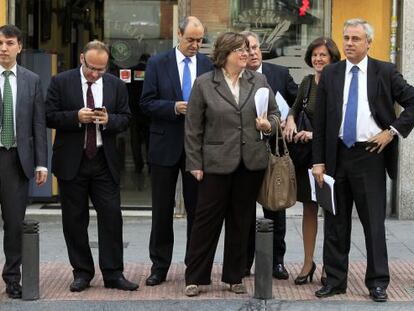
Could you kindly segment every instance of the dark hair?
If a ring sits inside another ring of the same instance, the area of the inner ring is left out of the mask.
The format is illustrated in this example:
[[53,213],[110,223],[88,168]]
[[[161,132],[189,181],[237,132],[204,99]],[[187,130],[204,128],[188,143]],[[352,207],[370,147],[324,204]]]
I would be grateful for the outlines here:
[[325,46],[326,47],[331,58],[331,63],[334,63],[339,61],[341,57],[340,54],[339,50],[336,44],[332,39],[325,37],[319,37],[312,41],[308,47],[304,59],[306,63],[309,67],[313,67],[312,64],[312,54],[315,48],[317,48],[321,46]]
[[218,36],[214,44],[213,51],[211,57],[214,64],[217,68],[222,68],[225,64],[228,56],[232,51],[245,45],[248,49],[249,45],[249,42],[246,36],[242,34],[233,32],[225,32]]
[[103,42],[96,40],[94,40],[89,42],[84,46],[82,53],[85,55],[89,50],[95,50],[102,51],[106,52],[109,57],[110,53],[108,46]]
[[1,33],[7,38],[16,38],[19,44],[20,43],[22,42],[22,33],[20,29],[16,26],[11,24],[7,24],[0,27],[0,33]]

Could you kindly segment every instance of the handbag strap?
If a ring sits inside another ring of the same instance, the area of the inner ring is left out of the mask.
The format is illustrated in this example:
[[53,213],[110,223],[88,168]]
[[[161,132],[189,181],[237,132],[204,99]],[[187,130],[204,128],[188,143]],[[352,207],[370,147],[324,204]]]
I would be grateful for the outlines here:
[[279,138],[279,133],[282,133],[281,123],[280,122],[279,118],[275,118],[276,120],[276,127],[275,142],[276,140],[275,147],[275,155],[279,157],[280,157],[279,146],[279,140],[282,140],[283,144],[283,149],[284,149],[282,153],[284,155],[289,155],[289,153],[285,139],[283,135],[283,133]]
[[312,80],[314,76],[315,75],[311,74],[307,76],[307,82],[303,99],[302,100],[302,110],[304,110],[308,104],[309,100],[310,93],[312,86]]

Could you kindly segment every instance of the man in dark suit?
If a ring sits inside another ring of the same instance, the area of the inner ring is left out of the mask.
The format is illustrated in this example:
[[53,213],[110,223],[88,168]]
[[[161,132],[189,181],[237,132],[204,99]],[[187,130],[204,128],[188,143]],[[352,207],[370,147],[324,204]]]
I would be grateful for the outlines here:
[[[247,66],[248,69],[260,72],[266,76],[267,81],[275,94],[278,92],[285,98],[290,107],[292,106],[295,100],[297,92],[297,85],[289,73],[288,68],[273,64],[262,62],[262,55],[258,36],[255,33],[248,31],[241,32],[248,38],[250,44],[249,55]],[[285,237],[286,233],[286,214],[285,210],[276,212],[270,211],[263,208],[264,217],[274,221],[273,257],[273,276],[278,279],[288,279],[289,275],[284,266],[284,255],[286,251]],[[247,264],[245,274],[250,276],[250,270],[254,260],[255,244],[255,229],[256,217],[253,217],[253,221],[251,225],[247,254]]]
[[182,174],[184,202],[187,214],[187,246],[191,229],[197,197],[197,181],[189,172],[185,172],[184,129],[184,119],[187,109],[187,102],[189,98],[191,87],[196,77],[212,69],[212,64],[206,56],[198,53],[201,46],[204,34],[204,27],[196,17],[189,16],[180,21],[178,34],[179,42],[178,46],[149,60],[146,71],[141,102],[142,111],[151,117],[150,134],[150,141],[148,158],[151,169],[152,203],[152,225],[149,249],[152,262],[151,274],[146,281],[147,285],[152,286],[157,285],[165,280],[171,262],[174,238],[173,231],[173,213],[175,202],[175,192],[178,173]]
[[16,64],[16,58],[22,49],[22,33],[15,25],[2,25],[0,29],[0,201],[4,232],[3,242],[5,258],[2,276],[6,284],[6,292],[10,298],[21,298],[20,274],[21,254],[22,224],[25,214],[29,188],[29,179],[35,176],[36,185],[43,185],[47,179],[47,146],[44,101],[40,79],[36,74]]
[[[360,220],[364,229],[367,258],[367,268],[365,278],[365,284],[369,290],[370,296],[374,301],[387,301],[386,289],[389,283],[389,274],[385,232],[386,194],[385,172],[386,168],[391,178],[395,178],[396,172],[397,141],[398,136],[407,137],[414,125],[414,88],[408,84],[392,64],[374,59],[367,56],[373,37],[373,29],[365,20],[353,19],[345,22],[343,34],[343,46],[346,60],[327,66],[322,73],[318,88],[317,103],[318,109],[315,110],[313,140],[313,173],[319,185],[323,184],[323,173],[335,177],[335,187],[337,214],[325,213],[324,244],[324,265],[327,276],[327,284],[314,294],[321,298],[346,292],[353,203],[355,203]],[[394,105],[395,100],[406,109],[396,118]]]
[[73,268],[74,280],[69,289],[75,292],[82,291],[88,287],[95,272],[88,236],[89,212],[89,197],[97,211],[99,254],[99,264],[102,272],[105,287],[126,290],[135,290],[139,286],[125,279],[123,275],[123,257],[122,218],[120,206],[120,183],[118,155],[116,147],[116,135],[127,129],[130,117],[127,91],[125,85],[122,81],[106,72],[109,55],[109,51],[106,45],[99,41],[92,41],[86,45],[80,57],[81,67],[58,74],[52,78],[48,91],[46,103],[47,126],[57,130],[53,147],[52,171],[58,179],[62,209],[63,230],[71,264]]

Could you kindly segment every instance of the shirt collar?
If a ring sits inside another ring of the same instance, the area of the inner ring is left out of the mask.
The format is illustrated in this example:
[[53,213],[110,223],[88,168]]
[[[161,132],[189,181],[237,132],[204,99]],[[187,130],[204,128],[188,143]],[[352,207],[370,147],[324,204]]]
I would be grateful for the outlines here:
[[[10,72],[11,70],[16,78],[17,76],[17,63],[15,63],[13,67],[10,69],[9,70]],[[1,65],[0,66],[0,75],[2,75],[4,71],[8,71]]]
[[261,63],[259,67],[256,71],[256,72],[263,73],[263,69],[262,64],[264,63]]
[[[175,49],[176,49],[176,56],[177,64],[179,64],[184,61],[184,59],[188,56],[186,56],[178,49],[178,45]],[[191,63],[195,63],[196,59],[196,55],[192,56],[187,58],[190,58],[191,62]]]
[[351,70],[353,66],[357,66],[361,72],[366,73],[367,71],[368,61],[368,57],[367,55],[357,64],[353,64],[348,60],[346,60],[346,73],[349,73]]
[[[224,68],[225,67],[222,67],[222,71],[224,76],[229,79],[231,79],[231,77],[226,71]],[[240,73],[238,77],[239,79],[242,78],[243,75],[245,71],[245,69],[243,69]]]
[[[87,84],[87,82],[88,82],[83,73],[82,68],[83,64],[80,68],[81,82],[83,84]],[[101,76],[98,80],[91,84],[95,84],[94,83],[98,85],[101,85],[103,82],[103,80]]]

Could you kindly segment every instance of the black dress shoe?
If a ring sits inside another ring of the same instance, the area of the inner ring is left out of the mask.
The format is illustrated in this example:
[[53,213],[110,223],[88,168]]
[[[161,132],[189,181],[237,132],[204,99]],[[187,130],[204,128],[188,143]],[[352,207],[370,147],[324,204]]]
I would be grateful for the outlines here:
[[289,275],[283,264],[277,264],[277,265],[273,267],[273,271],[272,275],[277,279],[281,279],[285,280],[289,278]]
[[22,290],[21,285],[17,282],[9,282],[11,283],[6,283],[6,292],[9,298],[16,299],[21,298],[22,296]]
[[121,276],[115,279],[104,279],[104,286],[107,288],[111,288],[128,291],[135,291],[139,286],[138,284],[128,281],[122,274]]
[[376,302],[385,302],[388,300],[388,296],[386,292],[386,289],[381,287],[374,287],[376,288],[372,288],[369,290],[371,299]]
[[73,292],[80,292],[86,289],[90,286],[90,281],[80,277],[76,277],[70,286],[70,291]]
[[322,287],[322,288],[315,292],[315,296],[319,298],[325,298],[339,294],[343,294],[346,293],[346,289],[335,288],[328,284],[328,285]]
[[146,280],[146,285],[149,286],[155,286],[160,284],[166,280],[166,277],[160,274],[154,273],[153,272]]

